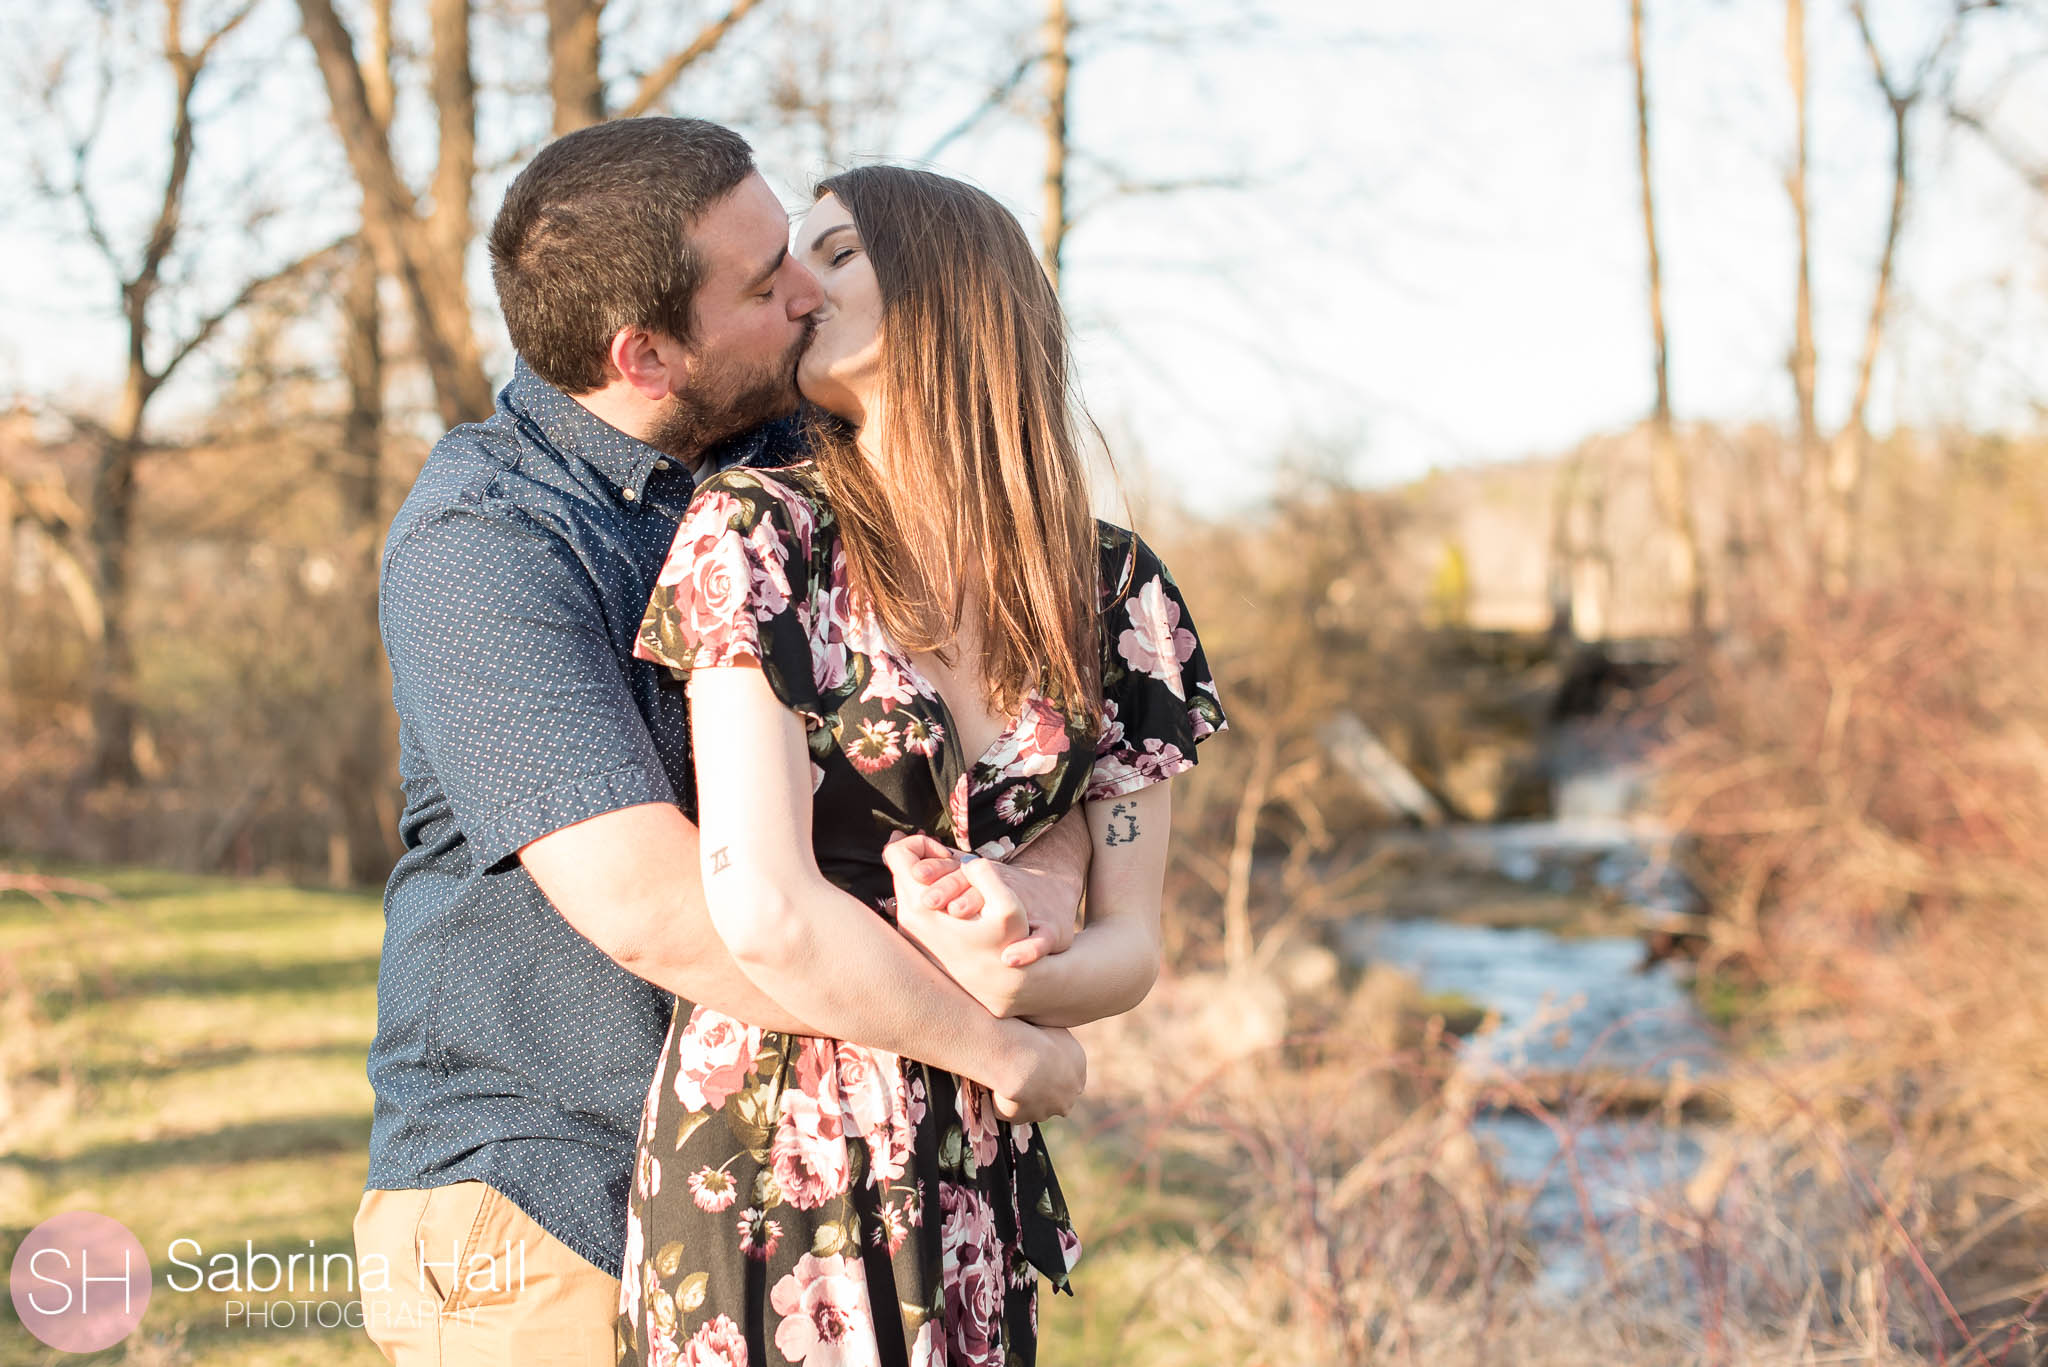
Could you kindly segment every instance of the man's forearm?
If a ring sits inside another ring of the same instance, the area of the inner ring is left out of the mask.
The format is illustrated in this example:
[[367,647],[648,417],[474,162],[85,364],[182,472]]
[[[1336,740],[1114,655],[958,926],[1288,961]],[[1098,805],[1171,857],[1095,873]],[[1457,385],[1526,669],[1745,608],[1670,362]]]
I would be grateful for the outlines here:
[[821,1034],[764,992],[737,964],[709,920],[698,888],[665,913],[648,915],[613,946],[600,945],[621,967],[685,1000],[768,1030],[799,1034]]
[[703,900],[697,828],[671,804],[644,804],[607,813],[548,835],[521,850],[520,859],[538,886],[573,929],[630,972],[679,997],[763,1028],[795,1033],[817,1033],[758,988],[740,969],[712,924]]

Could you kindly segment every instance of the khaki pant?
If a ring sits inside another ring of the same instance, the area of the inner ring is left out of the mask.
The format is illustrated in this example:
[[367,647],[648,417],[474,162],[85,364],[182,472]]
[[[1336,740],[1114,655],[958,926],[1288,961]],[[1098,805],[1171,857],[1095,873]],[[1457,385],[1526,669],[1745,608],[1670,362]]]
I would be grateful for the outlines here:
[[[619,1282],[566,1247],[496,1189],[479,1181],[465,1181],[425,1190],[366,1190],[353,1225],[365,1330],[386,1359],[399,1367],[613,1367]],[[389,1273],[382,1287],[373,1269],[380,1254]]]

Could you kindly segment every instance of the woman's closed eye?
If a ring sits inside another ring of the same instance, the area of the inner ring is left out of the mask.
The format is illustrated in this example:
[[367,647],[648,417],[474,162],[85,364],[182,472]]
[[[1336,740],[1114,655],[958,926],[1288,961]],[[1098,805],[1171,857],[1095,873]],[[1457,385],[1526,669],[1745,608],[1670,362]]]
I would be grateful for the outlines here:
[[840,247],[833,252],[829,260],[829,264],[834,267],[841,265],[854,254],[855,249],[851,247]]

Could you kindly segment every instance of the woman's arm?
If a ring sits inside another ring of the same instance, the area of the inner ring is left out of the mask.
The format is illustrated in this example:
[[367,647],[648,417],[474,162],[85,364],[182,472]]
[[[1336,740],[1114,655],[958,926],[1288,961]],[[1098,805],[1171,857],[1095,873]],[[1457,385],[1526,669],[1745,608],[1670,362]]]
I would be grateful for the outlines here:
[[987,1085],[1030,1119],[1061,1112],[1078,1096],[1085,1077],[1085,1060],[1070,1036],[995,1017],[924,958],[871,909],[821,876],[811,844],[812,767],[800,718],[777,698],[758,667],[748,663],[695,670],[690,677],[703,882],[709,919],[743,973],[791,1014],[836,1038],[853,1039],[966,1076]]
[[[1042,1025],[1068,1027],[1127,1011],[1142,1001],[1157,978],[1160,964],[1160,912],[1171,810],[1169,782],[1158,782],[1126,795],[1084,804],[1091,845],[1085,924],[1069,948],[1018,967],[1004,961],[1010,933],[982,917],[961,919],[930,911],[898,912],[906,933],[992,1012]],[[987,860],[964,863],[961,871],[997,901],[1000,885]]]

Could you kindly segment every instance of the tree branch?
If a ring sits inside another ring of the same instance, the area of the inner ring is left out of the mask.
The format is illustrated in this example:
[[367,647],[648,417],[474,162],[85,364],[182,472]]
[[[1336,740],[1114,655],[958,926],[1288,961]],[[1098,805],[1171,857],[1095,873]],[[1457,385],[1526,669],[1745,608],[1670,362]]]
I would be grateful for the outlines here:
[[718,47],[732,28],[759,4],[759,0],[734,0],[727,12],[700,31],[691,42],[644,76],[634,96],[619,112],[617,117],[630,118],[645,114],[657,104],[686,69]]
[[248,280],[232,299],[220,308],[204,316],[193,330],[174,350],[164,364],[149,376],[149,387],[152,391],[170,379],[175,370],[194,352],[204,345],[225,321],[251,302],[256,295],[273,286],[295,277],[355,240],[358,235],[352,232],[296,259],[262,276]]
[[978,106],[938,138],[920,157],[921,161],[934,161],[953,143],[971,131],[985,118],[1003,105],[1016,91],[1042,58],[1042,52],[1034,50],[1018,61],[1008,75],[991,89]]

